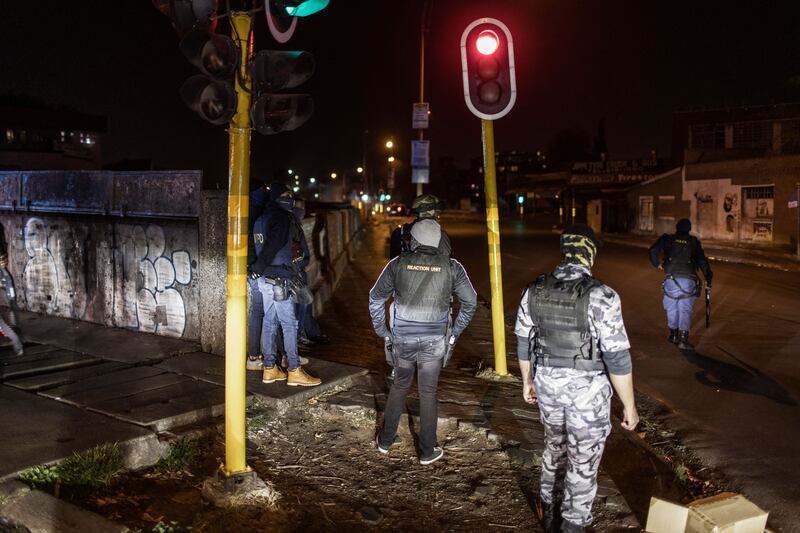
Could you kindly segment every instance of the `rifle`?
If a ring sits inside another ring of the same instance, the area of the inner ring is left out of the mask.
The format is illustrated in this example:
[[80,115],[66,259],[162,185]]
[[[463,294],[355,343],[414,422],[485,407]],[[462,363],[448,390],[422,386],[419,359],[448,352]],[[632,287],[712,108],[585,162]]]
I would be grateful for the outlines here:
[[706,283],[705,292],[705,306],[706,304],[705,323],[707,329],[710,325],[711,303],[711,288]]

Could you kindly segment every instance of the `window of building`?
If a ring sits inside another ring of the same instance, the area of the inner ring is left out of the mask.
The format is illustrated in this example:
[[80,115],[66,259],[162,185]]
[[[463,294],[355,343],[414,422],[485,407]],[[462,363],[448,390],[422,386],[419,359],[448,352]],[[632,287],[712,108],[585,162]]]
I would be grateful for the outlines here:
[[774,186],[761,186],[759,187],[744,187],[743,190],[745,199],[774,199]]
[[14,130],[10,129],[6,129],[8,130],[5,130],[5,139],[6,143],[13,144],[15,140],[15,137]]
[[725,126],[722,124],[699,124],[690,126],[690,148],[699,149],[723,149],[725,146]]
[[511,172],[517,172],[519,169],[518,165],[512,165],[510,168]]
[[639,229],[642,231],[653,231],[653,196],[639,196]]
[[733,148],[767,148],[771,146],[772,142],[772,138],[773,126],[771,121],[758,121],[760,122],[737,123],[733,125]]

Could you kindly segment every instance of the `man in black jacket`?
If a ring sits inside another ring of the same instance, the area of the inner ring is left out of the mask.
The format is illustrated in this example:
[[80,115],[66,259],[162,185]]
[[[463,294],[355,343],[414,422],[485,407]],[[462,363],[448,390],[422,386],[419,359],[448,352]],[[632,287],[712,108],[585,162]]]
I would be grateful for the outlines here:
[[[390,237],[390,247],[389,258],[392,259],[399,256],[403,252],[410,250],[411,235],[410,231],[414,224],[421,220],[430,219],[438,222],[439,217],[441,210],[441,205],[439,199],[435,195],[429,194],[425,194],[414,198],[411,209],[417,218],[410,223],[404,224],[394,229]],[[440,241],[437,245],[440,252],[449,257],[452,253],[451,243],[447,234],[442,228]]]
[[293,212],[294,201],[290,190],[282,183],[277,182],[270,185],[268,202],[262,215],[255,221],[253,229],[254,252],[257,258],[249,265],[250,275],[257,278],[257,287],[262,296],[264,313],[261,338],[263,358],[263,383],[287,380],[287,374],[276,363],[276,339],[279,326],[283,333],[284,347],[287,356],[288,386],[315,386],[321,383],[321,379],[307,375],[301,366],[297,348],[297,333],[298,323],[295,311],[295,304],[290,293],[290,282],[298,277],[296,265],[302,262],[308,249],[302,229]]
[[664,234],[649,248],[649,257],[653,266],[665,271],[666,277],[662,285],[663,291],[663,305],[667,315],[669,333],[669,341],[675,343],[682,350],[693,350],[694,348],[689,342],[689,332],[694,303],[700,292],[700,282],[697,276],[697,269],[702,271],[708,288],[710,288],[713,275],[699,239],[691,235],[691,222],[687,219],[680,219],[676,225],[676,234]]
[[[387,345],[386,353],[395,369],[395,376],[385,408],[383,429],[376,438],[377,450],[385,455],[394,441],[400,417],[404,409],[406,397],[416,372],[420,401],[420,424],[419,445],[421,453],[420,464],[431,464],[444,456],[443,448],[436,446],[437,414],[437,393],[439,373],[448,360],[458,338],[470,322],[476,308],[477,296],[462,264],[439,251],[442,233],[437,221],[426,219],[417,222],[411,229],[410,250],[389,261],[370,292],[369,307],[374,329]],[[460,302],[460,311],[450,331],[450,301],[455,295]],[[391,306],[391,331],[386,324],[385,301],[393,296],[394,300]]]

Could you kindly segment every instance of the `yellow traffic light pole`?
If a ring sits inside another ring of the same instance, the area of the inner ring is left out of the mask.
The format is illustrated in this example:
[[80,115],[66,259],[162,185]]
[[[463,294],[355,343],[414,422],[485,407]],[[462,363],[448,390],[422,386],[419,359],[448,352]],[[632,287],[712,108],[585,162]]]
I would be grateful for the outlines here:
[[493,120],[481,119],[482,127],[485,186],[486,210],[488,236],[492,323],[495,364],[495,372],[502,376],[508,375],[506,356],[504,315],[500,245],[500,234],[496,180]]
[[250,154],[251,125],[249,111],[251,102],[249,65],[253,50],[251,41],[252,13],[231,13],[232,38],[236,41],[241,53],[240,72],[235,83],[237,95],[237,110],[229,125],[229,171],[226,314],[225,359],[225,457],[224,474],[228,477],[251,471],[246,462],[246,436],[245,423],[246,391],[246,306]]

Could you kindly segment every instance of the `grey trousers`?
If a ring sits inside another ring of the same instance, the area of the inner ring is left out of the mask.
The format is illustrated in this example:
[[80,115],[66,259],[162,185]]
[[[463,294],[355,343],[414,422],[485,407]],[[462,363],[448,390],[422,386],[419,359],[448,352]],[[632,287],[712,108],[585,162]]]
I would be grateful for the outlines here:
[[[579,526],[587,526],[592,522],[591,506],[597,491],[597,475],[606,439],[610,433],[610,403],[612,388],[607,376],[602,372],[550,367],[537,367],[534,379],[539,405],[541,422],[545,432],[545,448],[542,458],[542,470],[540,486],[540,497],[544,503],[551,504],[561,499],[561,515],[563,519]],[[560,486],[560,479],[563,471],[563,495]]]

